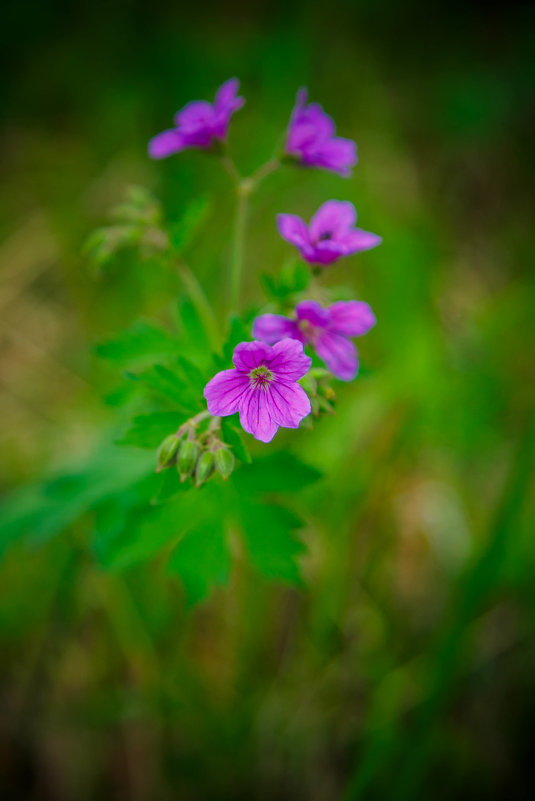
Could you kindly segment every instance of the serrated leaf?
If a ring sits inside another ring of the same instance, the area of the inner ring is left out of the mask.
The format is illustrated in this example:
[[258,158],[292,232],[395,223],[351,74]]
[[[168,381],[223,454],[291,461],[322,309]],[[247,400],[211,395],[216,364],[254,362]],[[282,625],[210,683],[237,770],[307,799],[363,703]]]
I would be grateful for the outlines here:
[[321,473],[315,468],[307,465],[291,453],[280,452],[257,458],[252,464],[243,466],[237,469],[233,476],[234,481],[239,490],[245,493],[278,492],[292,492],[303,488],[315,482],[321,477]]
[[230,571],[230,558],[221,523],[215,520],[195,527],[180,540],[169,561],[168,571],[172,574],[179,576],[186,590],[187,601],[190,606],[200,601],[206,597],[214,586],[226,584]]
[[230,417],[223,417],[221,420],[221,428],[223,441],[231,447],[235,456],[245,463],[250,464],[252,460],[250,455],[241,435],[240,430],[233,422],[232,416]]
[[180,425],[186,421],[189,415],[176,412],[155,412],[134,417],[126,430],[117,441],[117,445],[132,445],[140,448],[155,449],[159,446],[164,438],[177,430]]
[[177,503],[157,509],[150,507],[138,507],[120,519],[120,511],[115,521],[111,519],[111,526],[107,531],[100,529],[100,535],[94,541],[95,552],[101,564],[109,570],[123,570],[150,559],[166,548],[170,548],[177,541],[187,524]]
[[180,351],[180,343],[177,338],[156,324],[148,321],[139,321],[115,338],[96,346],[96,354],[118,365],[128,366],[150,358],[158,358],[164,356],[176,356]]
[[142,373],[137,374],[127,373],[128,378],[138,382],[150,390],[157,396],[171,402],[178,412],[185,414],[192,414],[199,410],[199,399],[187,381],[178,374],[178,369],[174,371],[162,365],[157,364]]
[[130,490],[132,486],[149,475],[152,468],[152,459],[141,453],[126,453],[117,447],[105,443],[89,457],[85,466],[71,473],[65,473],[39,484],[33,485],[14,492],[0,507],[0,517],[2,521],[0,541],[0,551],[11,542],[20,538],[33,543],[47,540],[64,530],[92,508],[106,499]]
[[252,505],[244,503],[239,507],[245,543],[252,562],[259,572],[267,577],[298,585],[303,584],[297,559],[305,549],[304,543],[295,536],[295,530],[303,527],[303,522],[289,510],[283,507],[272,505]]
[[205,386],[209,378],[205,376],[201,370],[192,361],[181,355],[176,361],[176,363],[181,370],[183,375],[192,391],[202,394]]

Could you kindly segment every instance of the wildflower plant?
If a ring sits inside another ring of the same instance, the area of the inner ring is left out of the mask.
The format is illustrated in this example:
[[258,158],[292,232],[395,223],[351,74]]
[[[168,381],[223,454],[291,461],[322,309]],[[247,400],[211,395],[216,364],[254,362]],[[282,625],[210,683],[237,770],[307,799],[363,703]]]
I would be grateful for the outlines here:
[[[270,295],[264,310],[254,316],[242,303],[242,272],[248,203],[264,177],[276,169],[294,166],[324,169],[348,178],[357,160],[355,142],[337,136],[334,122],[317,103],[308,103],[306,90],[299,91],[281,152],[246,178],[228,154],[227,141],[232,116],[246,102],[238,95],[239,83],[235,78],[221,85],[213,103],[193,101],[176,114],[175,127],[153,137],[147,149],[152,159],[175,157],[191,147],[217,156],[236,188],[236,216],[231,260],[228,266],[229,308],[226,319],[219,319],[194,272],[183,257],[192,231],[201,227],[205,209],[195,202],[179,225],[166,226],[160,203],[143,190],[135,189],[114,216],[117,222],[96,232],[87,244],[96,262],[103,266],[123,247],[135,247],[176,265],[188,297],[185,325],[196,327],[204,348],[213,351],[199,360],[185,352],[179,336],[145,320],[99,348],[100,355],[127,368],[126,379],[137,388],[134,416],[118,438],[124,444],[152,451],[154,474],[143,474],[127,515],[141,514],[150,526],[150,510],[162,520],[173,544],[169,567],[180,575],[193,601],[227,578],[230,568],[229,540],[238,532],[253,563],[263,574],[292,582],[301,581],[297,559],[304,546],[295,533],[304,525],[290,508],[273,502],[272,493],[292,492],[320,478],[318,472],[275,444],[283,429],[293,429],[285,436],[314,436],[306,430],[325,413],[334,413],[336,380],[351,381],[358,375],[359,363],[353,338],[366,334],[377,322],[370,306],[361,299],[335,300],[336,292],[320,285],[326,268],[332,274],[338,260],[379,245],[380,237],[356,227],[356,210],[349,201],[328,199],[313,215],[309,225],[292,213],[280,213],[272,228],[299,251],[300,259],[275,278],[264,278],[263,288]],[[252,462],[248,449],[252,437],[259,442]],[[141,354],[145,367],[135,370]],[[110,548],[110,538],[99,547]]]

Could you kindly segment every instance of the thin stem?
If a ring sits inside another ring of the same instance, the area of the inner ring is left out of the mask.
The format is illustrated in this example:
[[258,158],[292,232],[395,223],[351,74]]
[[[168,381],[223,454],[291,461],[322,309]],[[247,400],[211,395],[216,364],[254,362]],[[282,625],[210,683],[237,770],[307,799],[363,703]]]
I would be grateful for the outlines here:
[[237,184],[239,184],[241,180],[241,176],[232,158],[225,152],[221,154],[221,162],[226,170]]
[[237,313],[239,309],[241,293],[241,284],[243,265],[245,230],[248,207],[248,199],[254,185],[250,179],[243,179],[238,186],[238,193],[236,215],[234,230],[230,276],[230,307],[231,313]]
[[272,158],[267,162],[261,166],[252,174],[250,179],[253,183],[255,189],[261,181],[268,175],[273,172],[281,166],[281,162],[278,156]]
[[201,285],[192,271],[184,261],[180,259],[176,263],[177,269],[182,282],[189,294],[193,304],[198,312],[213,347],[217,349],[221,340],[219,327],[215,316],[213,310]]

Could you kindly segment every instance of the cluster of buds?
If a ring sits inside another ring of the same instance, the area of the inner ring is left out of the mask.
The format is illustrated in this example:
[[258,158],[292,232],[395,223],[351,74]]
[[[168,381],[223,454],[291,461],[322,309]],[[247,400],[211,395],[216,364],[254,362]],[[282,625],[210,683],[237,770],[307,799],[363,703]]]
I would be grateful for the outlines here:
[[[226,481],[234,470],[235,458],[230,448],[221,438],[221,419],[202,412],[186,422],[174,433],[166,437],[161,444],[158,451],[157,471],[174,467],[177,469],[181,482],[191,479],[198,488],[217,473]],[[209,419],[208,425],[202,425]]]
[[319,418],[323,413],[333,414],[335,410],[336,395],[330,383],[333,377],[329,371],[323,368],[319,368],[313,367],[299,382],[309,397],[311,404],[311,412],[314,417]]

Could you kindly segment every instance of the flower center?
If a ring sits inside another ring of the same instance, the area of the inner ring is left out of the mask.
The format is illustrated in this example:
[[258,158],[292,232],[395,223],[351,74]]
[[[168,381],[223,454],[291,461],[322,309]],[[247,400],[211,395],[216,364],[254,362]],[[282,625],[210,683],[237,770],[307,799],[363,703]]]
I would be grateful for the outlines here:
[[307,339],[308,341],[313,343],[318,334],[321,332],[321,329],[317,327],[312,325],[308,320],[301,320],[297,323],[299,328]]
[[320,242],[330,240],[332,237],[332,232],[326,231],[319,236],[317,241]]
[[273,374],[264,364],[250,371],[249,375],[252,385],[258,387],[263,387],[270,383],[274,378]]

